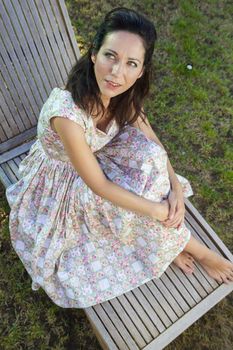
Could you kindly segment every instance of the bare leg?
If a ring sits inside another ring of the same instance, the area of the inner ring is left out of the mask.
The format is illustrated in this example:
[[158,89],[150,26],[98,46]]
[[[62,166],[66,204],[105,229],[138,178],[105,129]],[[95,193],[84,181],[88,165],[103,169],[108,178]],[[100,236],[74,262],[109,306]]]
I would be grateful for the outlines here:
[[226,259],[221,256],[196,240],[192,235],[184,250],[184,252],[190,253],[202,266],[206,270],[210,277],[214,278],[220,283],[224,282],[228,284],[229,282],[233,281],[233,263]]

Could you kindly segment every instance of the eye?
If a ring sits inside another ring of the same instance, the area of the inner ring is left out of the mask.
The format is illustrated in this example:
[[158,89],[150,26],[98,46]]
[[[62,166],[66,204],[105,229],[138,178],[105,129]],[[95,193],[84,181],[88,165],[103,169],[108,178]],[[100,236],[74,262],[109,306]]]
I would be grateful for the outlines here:
[[[115,59],[115,57],[112,53],[108,52],[107,51],[104,55],[107,57]],[[133,61],[129,61],[129,63],[128,61],[129,65],[136,68],[138,65]]]
[[134,67],[137,67],[137,64],[133,61],[129,61],[129,64]]
[[110,56],[114,58],[116,57],[111,53],[108,52],[106,53],[105,54],[106,57],[110,57]]

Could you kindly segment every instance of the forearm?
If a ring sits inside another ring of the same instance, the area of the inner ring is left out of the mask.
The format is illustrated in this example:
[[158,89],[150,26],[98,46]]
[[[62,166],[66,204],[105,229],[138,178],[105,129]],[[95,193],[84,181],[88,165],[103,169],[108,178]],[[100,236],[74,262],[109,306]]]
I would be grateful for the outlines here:
[[[108,180],[106,180],[106,184],[98,195],[110,201],[114,204],[120,207],[136,213],[139,214],[151,217],[152,213],[156,207],[157,203],[153,202],[142,197],[129,191],[118,185]],[[153,208],[152,210],[152,206],[153,204]]]
[[167,160],[167,165],[171,187],[174,190],[182,190],[181,185],[174,171],[170,162],[169,157]]

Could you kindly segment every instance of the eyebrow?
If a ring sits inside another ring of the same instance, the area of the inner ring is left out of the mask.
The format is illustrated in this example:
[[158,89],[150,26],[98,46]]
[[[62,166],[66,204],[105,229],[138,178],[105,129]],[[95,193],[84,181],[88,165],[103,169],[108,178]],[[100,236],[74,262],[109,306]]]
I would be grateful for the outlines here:
[[[128,59],[133,60],[135,60],[139,62],[140,64],[141,62],[141,61],[135,58],[132,58],[128,57]],[[117,55],[119,54],[115,51],[111,49],[105,49],[111,51]]]

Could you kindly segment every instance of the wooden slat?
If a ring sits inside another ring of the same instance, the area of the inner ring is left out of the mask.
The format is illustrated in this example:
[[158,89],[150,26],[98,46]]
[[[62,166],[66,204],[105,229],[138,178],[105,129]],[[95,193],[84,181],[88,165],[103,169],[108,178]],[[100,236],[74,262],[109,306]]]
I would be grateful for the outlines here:
[[[15,14],[11,8],[9,8],[11,15],[11,20],[16,30],[18,36],[17,40],[20,42],[20,46],[23,48],[24,54],[24,58],[27,62],[32,72],[29,75],[32,75],[33,84],[30,86],[31,90],[36,102],[36,105],[40,106],[46,98],[51,87],[45,70],[41,61],[41,52],[39,55],[37,49],[35,45],[36,43],[33,37],[33,33],[32,28],[28,25],[31,25],[27,22],[31,19],[31,15],[30,11],[22,13],[22,7],[24,11],[26,10],[23,6],[22,0],[14,0]],[[20,25],[25,29],[22,32]],[[46,92],[45,86],[49,87]],[[28,75],[26,73],[27,79]]]
[[1,164],[0,167],[0,180],[4,187],[7,188],[12,184],[12,183],[11,179],[7,176],[5,172],[1,167]]
[[19,157],[15,157],[14,160],[18,167],[19,167],[19,165],[21,162],[21,158]]
[[[65,55],[67,55],[70,61],[70,69],[80,56],[78,50],[77,52],[77,57],[72,47],[72,44],[70,40],[69,33],[67,26],[65,24],[65,20],[64,15],[61,10],[59,2],[56,1],[58,0],[50,0],[51,3],[51,7],[54,12],[54,13],[62,40],[65,47]],[[72,28],[71,27],[72,30],[71,37],[74,37],[74,33]],[[78,47],[76,41],[75,42],[75,47]],[[70,23],[70,18],[69,21]]]
[[1,120],[0,138],[3,142],[36,125],[40,109],[54,86],[63,86],[69,72],[71,68],[80,56],[78,47],[64,1],[53,0],[47,1],[38,0],[34,2],[25,0],[16,0],[12,2],[8,0],[3,0],[0,4],[0,10],[1,14],[0,23],[0,45],[1,95],[0,100],[3,112],[0,116]]
[[19,175],[17,163],[16,164],[15,160],[9,160],[7,163],[12,172],[12,174],[13,172],[17,180],[19,179]]
[[60,85],[63,85],[63,82],[66,80],[67,76],[67,72],[63,62],[61,54],[59,50],[59,48],[56,41],[54,37],[53,29],[52,27],[43,1],[36,1],[37,8],[40,15],[41,22],[47,35],[47,39],[49,42],[49,44],[52,48],[52,52],[54,56],[55,61],[59,71],[62,78],[62,81]]
[[[34,85],[31,87],[33,96],[34,96],[38,106],[42,105],[43,101],[45,101],[51,89],[50,77],[48,74],[48,67],[44,67],[43,62],[41,58],[42,53],[39,50],[37,46],[40,43],[34,37],[36,31],[34,32],[29,24],[33,23],[32,19],[32,15],[30,11],[26,13],[26,10],[23,5],[22,0],[18,0],[19,5],[17,11],[17,16],[19,17],[19,21],[24,28],[25,37],[24,40],[20,39],[21,44],[26,52],[27,60],[29,63],[32,74],[33,79],[35,82],[35,87]],[[27,54],[27,48],[29,48],[29,54]],[[30,7],[27,8],[30,10]]]
[[102,306],[105,311],[109,316],[111,318],[111,322],[114,324],[115,328],[119,333],[122,337],[127,345],[128,349],[133,350],[139,350],[139,349],[133,338],[130,333],[124,325],[121,319],[122,315],[118,315],[119,310],[115,311],[111,304],[111,302],[107,303],[103,302],[102,305]]
[[5,174],[7,174],[7,176],[10,180],[12,184],[18,181],[18,180],[15,174],[12,170],[8,164],[9,163],[5,163],[1,165],[1,167]]
[[[151,316],[153,319],[153,316],[156,323],[160,322],[162,321],[158,318],[158,317],[155,312],[151,312],[153,313],[149,316],[145,310],[144,305],[141,304],[138,299],[133,292],[134,291],[131,291],[124,294],[128,301],[131,305],[142,321],[144,325],[150,333],[154,339],[159,333],[159,332],[157,328],[154,324],[151,319]],[[161,322],[161,324],[161,328],[163,324]],[[164,325],[163,328],[164,329],[165,329]]]
[[[1,122],[0,124],[0,140],[7,140],[7,137],[5,133],[3,128],[2,127]],[[1,101],[0,103],[0,121],[3,120],[3,111],[1,107]]]
[[[57,0],[60,6],[61,10],[62,16],[64,19],[66,29],[69,35],[69,39],[70,39],[73,50],[74,51],[76,60],[80,57],[80,51],[77,44],[74,33],[69,16],[64,0]],[[56,0],[53,0],[53,4],[55,1]]]
[[[36,22],[34,16],[35,18],[36,14],[33,10],[34,3],[33,5],[31,1],[29,1],[29,5],[28,6],[27,0],[21,0],[20,2],[24,11],[28,14],[26,19],[28,24],[28,26],[31,30],[31,34],[33,39],[33,43],[35,44],[36,48],[34,51],[36,54],[36,49],[39,54],[39,56],[37,52],[38,59],[39,59],[41,63],[41,67],[40,72],[41,70],[43,77],[44,75],[50,77],[47,79],[48,78],[43,79],[43,83],[45,87],[47,97],[52,88],[56,86],[58,82],[57,82],[53,71],[51,67],[51,63],[48,59],[44,48],[46,40],[46,36],[44,34],[44,40],[41,39],[40,34],[42,28],[36,26]],[[45,97],[43,97],[44,101]],[[39,23],[38,21],[37,24]]]
[[171,281],[172,281],[180,292],[184,297],[187,303],[190,307],[190,308],[195,306],[200,300],[201,302],[201,298],[192,284],[187,278],[184,285],[181,275],[182,277],[182,271],[176,265],[172,263],[167,269],[166,272]]
[[118,298],[113,298],[115,299],[110,300],[110,304],[111,304],[115,311],[119,316],[123,324],[123,328],[124,327],[129,331],[132,336],[133,340],[134,338],[140,350],[142,348],[146,345],[146,343],[139,331],[135,325],[132,319],[131,320],[132,315],[126,311],[119,301]]
[[[172,323],[171,319],[168,316],[164,309],[168,306],[164,304],[164,308],[159,304],[158,300],[154,297],[149,288],[147,288],[145,284],[144,284],[135,289],[132,290],[132,294],[136,297],[138,301],[142,306],[144,310],[148,315],[151,319],[156,328],[159,332],[161,332],[167,327],[171,325]],[[176,317],[173,311],[172,310],[172,314],[171,318]]]
[[[165,273],[158,279],[154,280],[154,282],[158,287],[159,289],[167,299],[171,305],[172,305],[177,316],[180,317],[188,310],[189,310],[189,306],[188,305],[176,287],[168,277],[166,273]],[[177,317],[172,319],[174,322]],[[168,273],[169,275],[169,270]]]
[[[9,99],[7,104],[6,101],[3,95],[0,90],[0,97],[1,113],[0,117],[1,122],[1,126],[3,130],[5,135],[8,135],[8,137],[13,137],[14,133],[19,132],[19,129],[13,118],[9,108],[8,105],[9,101],[10,103]],[[6,115],[7,115],[7,118],[4,118],[4,115]],[[3,114],[2,110],[5,113]],[[9,124],[10,122],[10,126]],[[12,129],[11,127],[12,125]]]
[[[191,285],[195,288],[197,292],[200,296],[201,298],[205,298],[208,294],[204,287],[201,283],[197,277],[198,271],[195,272],[197,273],[191,274],[190,275],[183,273],[174,263],[172,267],[172,268],[175,273],[180,276],[180,278],[181,282],[185,285],[187,285],[187,280],[189,281]],[[208,289],[212,290],[211,288]]]
[[[44,48],[43,53],[43,57],[44,55],[47,57],[46,61],[48,61],[49,71],[48,70],[49,76],[53,79],[51,83],[54,88],[54,80],[56,86],[62,86],[63,84],[63,80],[58,67],[54,56],[53,47],[50,45],[46,29],[41,21],[41,17],[39,16],[38,9],[36,6],[36,2],[34,1],[30,1],[28,6],[29,6],[31,11],[32,17],[40,39],[39,40],[43,46]],[[44,66],[47,67],[47,65]]]
[[[189,281],[188,279],[184,285],[179,278],[179,272],[177,276],[175,270],[174,272],[172,267],[175,265],[172,263],[167,269],[165,273],[170,280],[176,287],[179,292],[183,297],[190,308],[195,306],[201,299],[200,295],[198,294],[193,286]],[[180,272],[182,271],[178,269]]]
[[198,304],[188,312],[181,318],[157,338],[155,339],[142,350],[161,350],[177,337],[197,320],[207,312],[219,302],[226,296],[233,291],[233,283],[230,285],[223,284],[219,287],[208,296],[208,298],[205,298]]
[[23,143],[28,141],[31,139],[36,139],[37,131],[37,126],[36,126],[32,128],[28,130],[27,130],[11,139],[8,140],[0,144],[0,154],[7,152],[17,147]]
[[[27,127],[33,126],[29,117],[30,116],[35,123],[36,121],[34,115],[39,114],[39,109],[31,90],[31,86],[33,86],[35,91],[36,87],[35,82],[31,74],[28,63],[19,43],[19,39],[17,38],[12,25],[9,17],[4,7],[2,2],[0,2],[0,10],[4,24],[1,20],[1,27],[2,39],[4,39],[4,44],[6,49],[3,50],[2,54],[4,54],[3,58],[8,70],[9,70],[10,76],[16,88],[20,93],[20,99],[25,106],[25,110],[29,111],[27,115],[30,121]],[[16,22],[16,29],[20,32],[17,34],[22,36],[22,31],[19,27],[18,21],[16,17],[13,8],[8,1],[9,8],[12,12],[11,11],[11,15]],[[41,101],[42,104],[40,95],[37,92],[37,101]],[[9,54],[14,67],[10,65]],[[27,124],[27,119],[23,121]],[[4,48],[1,44],[1,50]],[[27,51],[25,46],[25,48],[23,48]]]
[[[139,287],[145,294],[146,297],[155,310],[155,312],[158,312],[158,307],[163,309],[169,320],[168,326],[170,324],[170,320],[173,322],[177,320],[178,316],[178,314],[182,314],[183,312],[179,305],[172,295],[167,293],[169,293],[168,289],[164,287],[163,283],[159,280],[158,280],[154,283],[153,284],[152,280],[145,283],[147,284],[140,287]],[[160,329],[158,324],[156,324],[157,327],[160,332],[164,329]],[[169,300],[169,304],[168,302],[167,300]],[[159,288],[162,287],[161,289]],[[147,291],[148,288],[148,293]]]
[[36,140],[33,140],[21,145],[14,149],[1,155],[0,156],[0,164],[3,164],[10,160],[16,158],[14,157],[18,156],[23,153],[27,152],[35,141]]
[[98,304],[95,306],[95,310],[98,314],[99,319],[100,318],[102,323],[105,327],[113,340],[116,344],[117,347],[123,350],[127,350],[129,349],[126,343],[119,332],[118,333],[117,329],[111,319],[111,315],[108,315],[105,310],[103,305],[104,303],[100,304]]
[[[1,54],[1,48],[0,51],[0,87],[1,95],[8,107],[8,109],[2,110],[0,117],[1,125],[4,119],[8,121],[11,126],[11,131],[13,135],[17,134],[24,131],[28,127],[30,123],[27,124],[28,117],[23,105],[20,99],[20,91],[17,91],[10,77],[10,73],[7,70],[3,61]],[[1,138],[2,141],[5,141],[8,137],[6,133],[6,137]],[[20,118],[17,118],[18,113],[20,116]],[[1,46],[1,39],[0,41],[0,48]],[[7,88],[4,86],[7,85]],[[26,120],[26,123],[23,121]],[[4,80],[3,78],[4,75]]]
[[[66,79],[67,75],[71,68],[71,62],[69,56],[68,56],[64,46],[63,39],[59,30],[59,28],[57,22],[57,18],[54,17],[54,14],[52,9],[51,8],[50,3],[48,0],[46,3],[45,9],[49,19],[53,34],[56,41],[61,58],[62,61],[64,65],[65,74],[64,75],[64,80]],[[54,6],[57,7],[57,5]]]
[[141,336],[145,341],[147,343],[154,339],[153,338],[149,331],[148,331],[141,318],[140,317],[140,313],[139,313],[134,309],[125,295],[126,294],[123,294],[117,297],[117,298],[128,314],[131,318],[131,319]]
[[87,317],[100,344],[102,348],[102,349],[106,350],[108,349],[115,350],[119,350],[119,348],[114,341],[111,336],[107,329],[105,327],[101,319],[99,318],[98,313],[98,307],[96,312],[93,306],[88,308],[85,308],[84,311]]
[[211,227],[206,221],[200,214],[198,211],[186,197],[185,199],[185,204],[186,208],[192,215],[201,227],[207,232],[208,232],[208,235],[212,242],[217,245],[219,250],[221,250],[222,254],[231,261],[233,262],[233,256],[229,249],[228,249],[219,237]]

